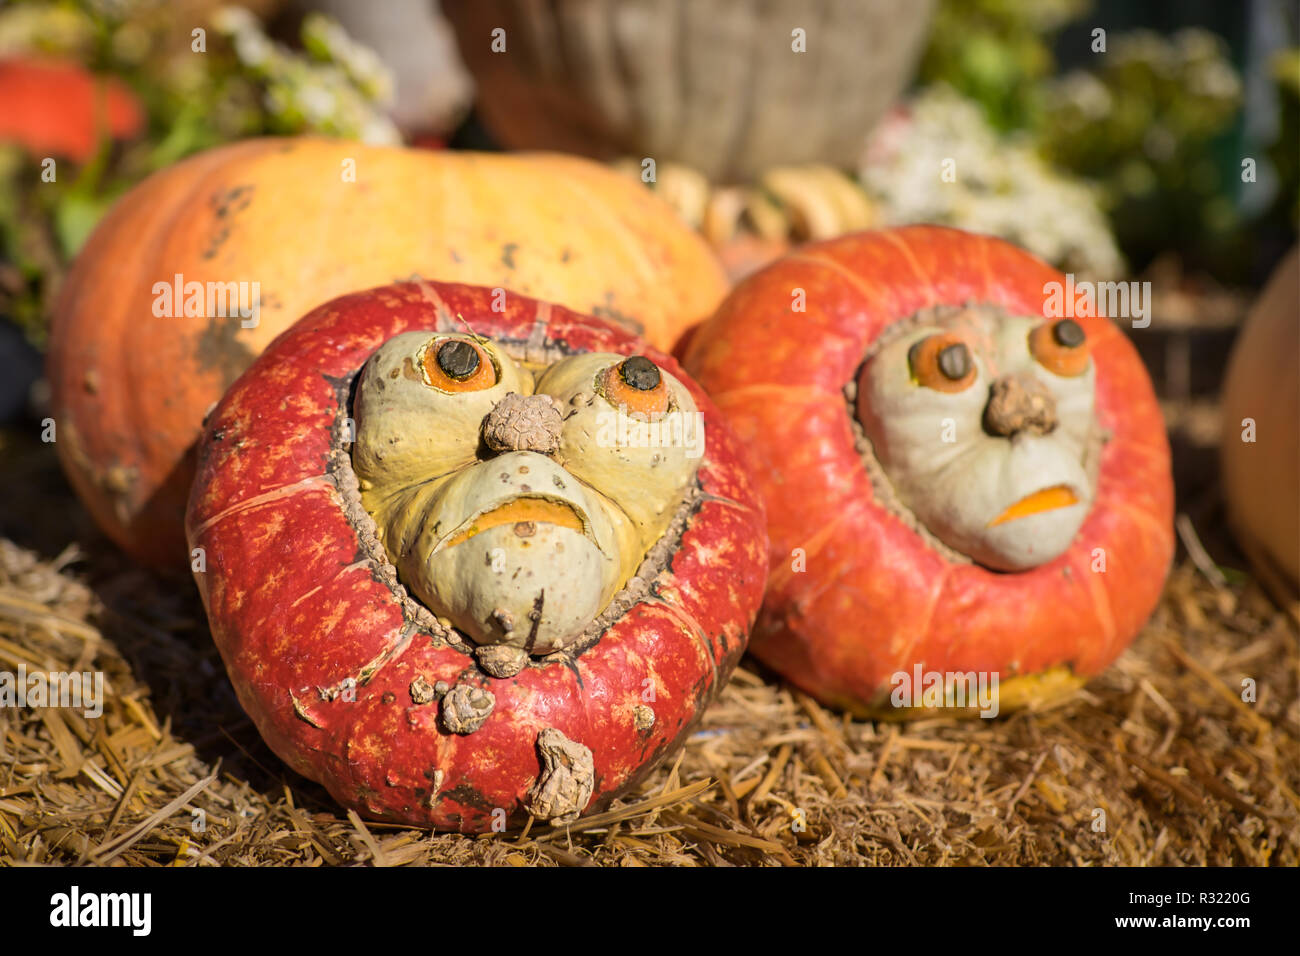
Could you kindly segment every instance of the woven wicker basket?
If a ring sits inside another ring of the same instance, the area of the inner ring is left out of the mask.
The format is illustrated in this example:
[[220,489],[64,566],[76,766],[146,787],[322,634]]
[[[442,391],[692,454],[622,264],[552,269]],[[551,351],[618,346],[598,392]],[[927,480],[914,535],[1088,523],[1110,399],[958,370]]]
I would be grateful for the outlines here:
[[[932,0],[673,0],[478,0],[443,4],[455,29],[463,56],[478,84],[481,115],[493,134],[508,148],[563,150],[601,158],[627,154],[692,165],[715,182],[747,181],[770,166],[817,161],[846,167],[855,162],[865,135],[901,91],[912,72],[932,9]],[[801,29],[806,52],[795,52],[797,29]]]

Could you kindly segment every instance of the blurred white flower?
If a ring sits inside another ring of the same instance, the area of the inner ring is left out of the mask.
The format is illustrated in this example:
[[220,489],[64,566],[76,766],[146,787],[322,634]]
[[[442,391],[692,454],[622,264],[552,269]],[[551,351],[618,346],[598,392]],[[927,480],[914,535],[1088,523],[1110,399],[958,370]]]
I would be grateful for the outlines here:
[[[868,142],[859,172],[864,187],[879,204],[886,224],[936,223],[998,236],[1021,246],[1061,268],[1097,278],[1115,278],[1123,271],[1123,261],[1091,187],[1054,172],[1031,148],[1011,138],[1003,138],[986,123],[978,106],[945,87],[934,87],[915,98],[904,113],[888,119]],[[1096,89],[1081,89],[1083,97],[1097,97]],[[952,170],[951,181],[945,181],[944,170]]]

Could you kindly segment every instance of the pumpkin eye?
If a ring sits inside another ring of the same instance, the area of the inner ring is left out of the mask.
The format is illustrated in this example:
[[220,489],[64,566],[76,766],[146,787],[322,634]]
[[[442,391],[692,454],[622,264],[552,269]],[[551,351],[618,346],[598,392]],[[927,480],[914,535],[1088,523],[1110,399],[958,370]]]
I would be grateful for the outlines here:
[[600,391],[612,405],[625,407],[628,413],[651,417],[668,411],[670,397],[665,380],[659,368],[648,358],[639,355],[630,357],[619,363],[609,367],[600,375]]
[[462,392],[479,391],[494,386],[498,380],[497,370],[491,355],[479,344],[468,339],[450,338],[430,342],[422,349],[418,359],[423,369],[426,382],[437,389],[448,392]]
[[967,344],[954,334],[934,334],[913,344],[909,350],[908,359],[913,380],[920,385],[942,392],[953,393],[963,391],[974,382],[977,372],[973,356]]
[[1055,322],[1040,324],[1029,335],[1029,350],[1039,364],[1052,373],[1066,377],[1075,377],[1083,374],[1088,367],[1089,349],[1084,329],[1072,319],[1062,319]]

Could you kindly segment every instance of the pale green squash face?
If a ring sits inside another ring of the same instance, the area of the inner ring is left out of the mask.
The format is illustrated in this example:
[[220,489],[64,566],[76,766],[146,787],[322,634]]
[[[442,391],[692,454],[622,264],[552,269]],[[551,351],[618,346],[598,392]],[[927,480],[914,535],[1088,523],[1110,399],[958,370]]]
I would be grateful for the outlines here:
[[956,307],[935,310],[870,354],[858,378],[858,418],[898,499],[944,545],[980,564],[999,571],[1025,571],[1065,553],[1086,517],[1095,494],[1099,430],[1094,411],[1095,371],[1082,328],[1076,322],[1009,315],[991,307]]
[[351,455],[365,506],[403,583],[430,609],[480,645],[504,645],[537,656],[573,643],[635,572],[647,552],[664,533],[694,481],[703,448],[701,416],[683,383],[644,357],[587,352],[541,366],[515,361],[500,343],[470,335],[410,331],[388,341],[365,364],[354,405],[356,438]]

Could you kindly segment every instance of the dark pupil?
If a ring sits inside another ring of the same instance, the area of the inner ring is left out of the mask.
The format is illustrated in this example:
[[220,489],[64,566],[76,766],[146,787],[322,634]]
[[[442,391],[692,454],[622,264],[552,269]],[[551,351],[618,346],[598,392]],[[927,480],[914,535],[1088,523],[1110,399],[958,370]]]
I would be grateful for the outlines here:
[[452,379],[467,379],[479,369],[480,361],[477,351],[469,344],[463,341],[455,340],[442,345],[437,354],[437,361],[440,369]]
[[1075,348],[1083,344],[1085,337],[1084,331],[1078,323],[1070,319],[1063,319],[1055,324],[1053,330],[1053,337],[1059,345],[1070,348]]
[[649,391],[654,389],[660,384],[661,378],[660,371],[654,363],[642,356],[634,356],[625,360],[621,365],[621,375],[626,384],[635,389],[642,391]]
[[943,375],[949,379],[955,381],[964,378],[970,370],[970,355],[966,345],[959,343],[955,343],[941,350],[938,355],[938,366]]

